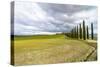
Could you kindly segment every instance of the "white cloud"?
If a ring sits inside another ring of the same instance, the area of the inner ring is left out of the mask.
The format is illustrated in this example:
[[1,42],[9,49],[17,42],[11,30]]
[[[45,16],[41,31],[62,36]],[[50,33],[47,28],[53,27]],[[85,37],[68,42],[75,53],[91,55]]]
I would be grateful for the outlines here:
[[[92,9],[92,10],[79,11],[81,12],[75,13],[73,16],[74,18],[78,18],[78,19],[91,19],[91,20],[93,19],[93,20],[96,20],[97,19],[97,10],[96,9]],[[92,18],[92,19],[91,18]]]
[[[95,24],[97,21],[97,8],[89,9],[89,6],[86,7],[86,6],[65,5],[62,4],[58,6],[55,7],[55,6],[49,3],[50,4],[46,4],[44,3],[45,5],[44,6],[40,5],[40,3],[24,2],[15,2],[15,9],[14,24],[15,25],[14,28],[14,34],[17,35],[26,35],[41,34],[53,34],[59,32],[67,32],[76,25],[80,23],[82,23],[83,20],[87,21],[86,22],[86,24],[90,24],[90,22],[94,22]],[[64,6],[67,8],[65,9],[71,9],[69,10],[65,10]],[[96,23],[95,27],[97,29],[96,25],[97,25]],[[74,8],[77,7],[77,9]],[[63,5],[63,7],[61,6]],[[88,7],[88,11],[87,9]],[[58,10],[60,11],[57,11]]]

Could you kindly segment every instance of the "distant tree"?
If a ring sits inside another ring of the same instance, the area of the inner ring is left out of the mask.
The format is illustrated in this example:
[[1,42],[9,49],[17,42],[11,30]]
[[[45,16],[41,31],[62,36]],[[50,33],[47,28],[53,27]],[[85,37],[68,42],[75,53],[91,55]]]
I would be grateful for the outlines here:
[[77,27],[75,27],[75,38],[77,38]]
[[73,29],[73,38],[75,38],[75,26]]
[[72,28],[71,35],[72,39],[74,37],[73,30]]
[[74,27],[74,38],[76,38],[76,27]]
[[82,39],[82,32],[81,23],[80,25],[80,30],[79,28],[80,32],[80,39]]
[[75,38],[75,28],[73,28],[73,38]]
[[87,39],[89,39],[89,34],[88,25],[87,28]]
[[78,40],[79,33],[78,28],[78,24],[77,27],[77,32],[76,36],[77,34],[77,38]]
[[92,41],[94,38],[93,27],[93,23],[91,23],[91,37]]
[[86,40],[86,34],[85,25],[85,21],[83,19],[83,39]]

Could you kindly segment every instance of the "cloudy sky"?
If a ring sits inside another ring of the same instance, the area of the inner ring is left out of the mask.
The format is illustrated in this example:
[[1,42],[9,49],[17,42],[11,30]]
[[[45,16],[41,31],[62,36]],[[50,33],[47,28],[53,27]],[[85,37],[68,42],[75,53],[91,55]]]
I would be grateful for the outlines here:
[[29,2],[15,2],[14,20],[14,35],[26,35],[43,34],[51,34],[59,32],[68,32],[76,25],[80,23],[82,23],[83,20],[85,20],[87,26],[88,24],[90,28],[90,23],[93,22],[94,24],[94,29],[95,27],[94,31],[96,34],[97,30],[97,7],[95,6],[79,5],[63,4],[47,3],[41,3],[37,2],[39,3]]

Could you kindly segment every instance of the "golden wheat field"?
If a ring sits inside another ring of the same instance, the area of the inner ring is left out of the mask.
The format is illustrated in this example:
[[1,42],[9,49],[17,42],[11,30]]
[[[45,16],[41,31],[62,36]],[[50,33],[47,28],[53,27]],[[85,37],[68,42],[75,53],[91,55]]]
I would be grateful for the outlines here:
[[72,62],[88,61],[92,61],[97,60],[97,50],[96,45],[97,47],[97,42],[94,40],[85,40],[87,41],[72,39],[71,39],[67,37],[66,39],[64,35],[52,35],[48,36],[44,35],[42,36],[33,36],[29,37],[31,36],[27,37],[29,36],[25,37],[15,37],[14,42],[14,64],[17,65],[33,64],[48,64],[57,63]]

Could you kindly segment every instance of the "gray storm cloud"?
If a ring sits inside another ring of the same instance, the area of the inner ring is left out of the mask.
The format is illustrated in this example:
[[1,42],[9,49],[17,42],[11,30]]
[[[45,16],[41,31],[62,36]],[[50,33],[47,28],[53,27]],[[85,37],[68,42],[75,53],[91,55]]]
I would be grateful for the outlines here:
[[53,33],[60,32],[66,32],[70,31],[73,27],[74,26],[80,23],[82,23],[83,20],[85,20],[87,25],[89,25],[92,21],[94,24],[95,28],[95,32],[97,32],[97,7],[95,6],[79,5],[63,4],[47,3],[41,3],[25,2],[15,2],[14,23],[14,35],[30,35],[43,32]]

